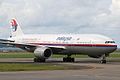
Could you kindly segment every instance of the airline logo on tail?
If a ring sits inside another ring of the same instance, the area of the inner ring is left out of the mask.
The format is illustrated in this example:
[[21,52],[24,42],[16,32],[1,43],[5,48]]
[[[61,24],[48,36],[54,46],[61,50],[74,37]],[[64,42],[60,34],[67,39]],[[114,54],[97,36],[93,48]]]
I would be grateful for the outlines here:
[[16,20],[14,19],[12,19],[11,23],[12,27],[12,30],[14,33],[17,29],[17,25],[18,27]]

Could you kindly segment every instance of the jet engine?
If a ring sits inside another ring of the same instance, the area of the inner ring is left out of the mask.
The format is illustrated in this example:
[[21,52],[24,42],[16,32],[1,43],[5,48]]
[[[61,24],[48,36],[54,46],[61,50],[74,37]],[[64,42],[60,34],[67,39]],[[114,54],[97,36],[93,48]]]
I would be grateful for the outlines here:
[[35,49],[34,53],[35,57],[46,59],[48,59],[52,54],[52,50],[50,48],[46,47],[39,47]]

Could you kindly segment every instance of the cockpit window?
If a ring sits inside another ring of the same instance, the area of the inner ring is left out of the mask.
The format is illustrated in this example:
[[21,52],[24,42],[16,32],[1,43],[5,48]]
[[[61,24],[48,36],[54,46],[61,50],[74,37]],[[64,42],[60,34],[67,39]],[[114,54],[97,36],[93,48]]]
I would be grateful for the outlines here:
[[104,43],[115,43],[115,41],[107,41]]

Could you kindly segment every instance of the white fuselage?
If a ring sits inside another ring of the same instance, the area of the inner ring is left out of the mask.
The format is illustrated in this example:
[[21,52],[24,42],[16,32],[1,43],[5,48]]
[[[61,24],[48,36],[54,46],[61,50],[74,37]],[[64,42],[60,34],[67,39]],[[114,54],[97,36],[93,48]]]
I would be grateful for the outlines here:
[[56,47],[60,47],[60,48],[62,47],[66,49],[60,52],[55,52],[56,54],[60,53],[59,54],[65,53],[64,54],[70,53],[74,54],[73,53],[81,54],[92,55],[90,56],[94,55],[98,56],[96,55],[108,54],[114,51],[115,49],[116,51],[117,46],[113,40],[105,36],[94,34],[65,34],[67,35],[59,34],[55,34],[47,35],[49,34],[46,34],[42,35],[26,35],[14,37],[12,37],[12,40],[15,40],[15,43],[30,44],[32,44],[40,46]]
[[11,22],[11,34],[10,38],[6,40],[7,39],[0,39],[0,42],[3,44],[8,44],[13,46],[18,47],[24,50],[31,52],[33,52],[35,57],[34,60],[34,62],[45,62],[45,60],[49,58],[52,54],[64,54],[68,56],[66,57],[64,57],[63,60],[65,62],[74,62],[74,58],[71,58],[71,55],[74,54],[82,54],[90,56],[88,57],[96,58],[100,58],[102,55],[103,59],[101,61],[103,62],[101,63],[106,63],[106,58],[109,54],[117,49],[117,46],[113,40],[105,36],[94,34],[40,34],[34,35],[36,34],[30,34],[28,35],[24,34],[20,26],[16,20],[17,19],[12,19]]

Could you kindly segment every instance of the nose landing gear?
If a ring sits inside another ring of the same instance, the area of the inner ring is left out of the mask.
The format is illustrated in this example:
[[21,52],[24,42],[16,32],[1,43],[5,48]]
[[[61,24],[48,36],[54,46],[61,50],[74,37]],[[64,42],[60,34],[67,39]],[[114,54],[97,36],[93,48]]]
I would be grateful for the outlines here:
[[106,62],[106,55],[105,53],[102,57],[101,63],[104,64],[106,64],[107,60]]

